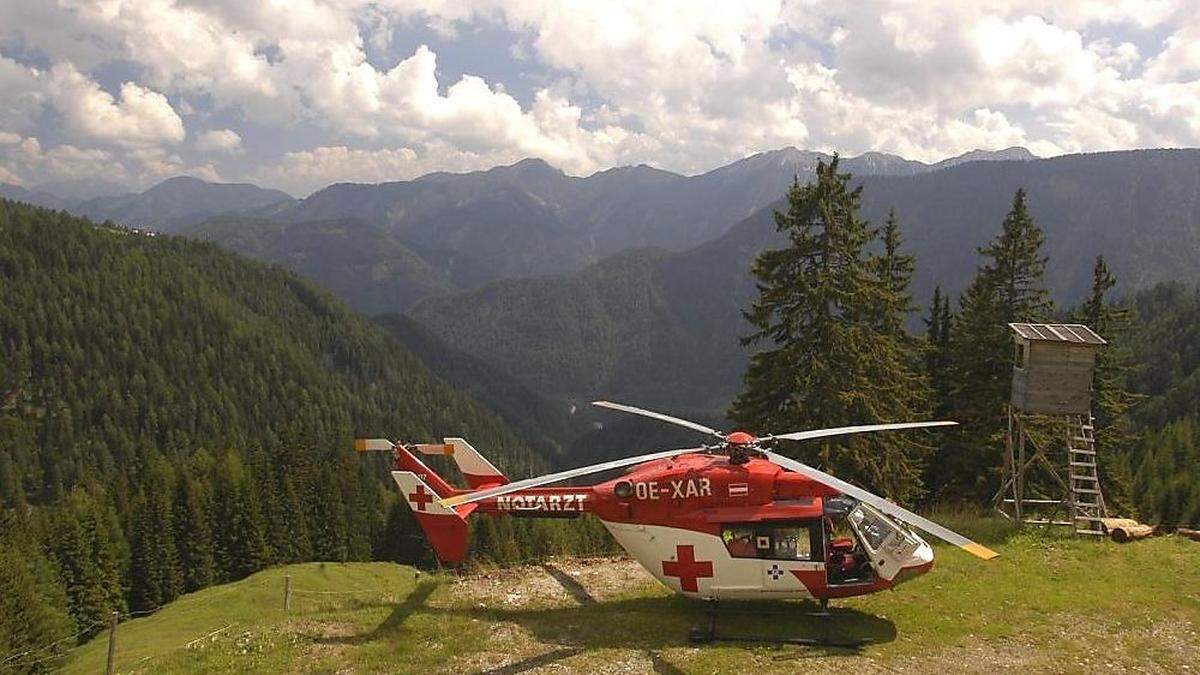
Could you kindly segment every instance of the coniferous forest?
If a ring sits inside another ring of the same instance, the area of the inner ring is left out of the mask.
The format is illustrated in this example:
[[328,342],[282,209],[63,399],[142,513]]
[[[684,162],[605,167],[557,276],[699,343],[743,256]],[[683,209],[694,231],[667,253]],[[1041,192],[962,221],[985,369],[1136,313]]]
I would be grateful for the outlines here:
[[[113,612],[147,612],[203,586],[240,578],[269,565],[306,560],[391,560],[422,563],[428,554],[406,506],[397,499],[382,456],[355,456],[352,440],[358,434],[427,442],[449,434],[467,437],[506,471],[524,475],[551,466],[556,449],[545,442],[531,444],[494,414],[431,373],[412,353],[329,295],[289,272],[245,260],[208,244],[145,234],[0,200],[0,604],[0,654],[10,655],[78,634],[81,640],[99,631]],[[476,556],[507,562],[543,553],[606,550],[597,524],[519,522],[481,525]],[[54,664],[47,660],[29,666],[34,670]]]
[[[245,576],[270,565],[310,560],[387,560],[431,565],[431,552],[386,476],[387,457],[353,454],[356,434],[426,442],[447,435],[465,436],[509,474],[523,476],[579,461],[598,447],[635,443],[648,427],[616,423],[602,439],[493,366],[444,346],[429,330],[401,315],[367,321],[327,292],[281,268],[250,262],[207,243],[145,233],[0,200],[0,655],[58,642],[58,652],[98,632],[113,612],[151,612],[185,593]],[[1055,307],[1044,280],[1049,262],[1024,189],[1015,192],[1007,213],[997,213],[994,238],[979,243],[977,275],[958,298],[936,289],[924,313],[924,337],[907,330],[918,310],[909,288],[916,264],[904,245],[905,224],[893,214],[876,224],[861,215],[862,191],[834,158],[808,184],[794,183],[774,220],[786,243],[759,253],[753,268],[759,296],[747,309],[743,344],[752,357],[728,417],[746,428],[775,431],[937,417],[963,423],[945,435],[868,437],[793,449],[818,465],[905,504],[986,503],[997,489],[1013,354],[1008,322],[1072,320],[1086,323],[1110,340],[1097,365],[1094,398],[1105,488],[1113,509],[1161,525],[1200,525],[1200,475],[1194,469],[1200,437],[1200,292],[1168,284],[1119,300],[1105,259],[1096,259],[1090,295],[1075,307]],[[473,560],[504,565],[556,553],[607,553],[614,545],[597,523],[483,519],[474,521]],[[34,671],[55,665],[50,657],[21,668]]]

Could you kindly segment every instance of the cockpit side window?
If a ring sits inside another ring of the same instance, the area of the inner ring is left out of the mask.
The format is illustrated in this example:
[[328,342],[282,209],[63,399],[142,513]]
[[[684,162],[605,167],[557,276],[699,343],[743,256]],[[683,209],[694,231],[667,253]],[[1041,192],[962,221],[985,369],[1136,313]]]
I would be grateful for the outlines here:
[[765,523],[730,524],[723,527],[722,537],[731,556],[737,558],[754,558],[784,560],[822,561],[824,556],[823,528],[820,520]]
[[755,530],[753,526],[745,525],[728,525],[723,530],[722,537],[731,556],[737,558],[755,558],[759,556],[756,544]]

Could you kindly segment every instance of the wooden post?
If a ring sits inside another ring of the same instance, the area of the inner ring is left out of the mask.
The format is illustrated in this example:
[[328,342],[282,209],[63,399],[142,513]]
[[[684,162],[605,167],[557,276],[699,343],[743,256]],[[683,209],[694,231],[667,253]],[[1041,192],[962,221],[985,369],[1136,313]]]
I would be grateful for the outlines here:
[[108,646],[107,658],[106,675],[113,675],[115,671],[116,635],[119,618],[119,612],[115,611],[112,614]]
[[1026,449],[1026,432],[1023,418],[1017,414],[1015,421],[1017,428],[1017,465],[1015,477],[1016,495],[1015,499],[1016,519],[1018,523],[1022,523],[1025,517],[1024,509],[1025,487]]
[[291,582],[291,575],[285,575],[284,594],[284,601],[283,606],[286,611],[290,610],[290,602],[292,593]]

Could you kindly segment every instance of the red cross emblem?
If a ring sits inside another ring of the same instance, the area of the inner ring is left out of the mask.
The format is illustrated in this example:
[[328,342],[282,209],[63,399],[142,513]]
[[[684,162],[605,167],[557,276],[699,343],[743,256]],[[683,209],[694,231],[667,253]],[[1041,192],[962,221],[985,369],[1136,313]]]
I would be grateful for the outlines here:
[[673,576],[679,578],[681,589],[687,592],[698,592],[698,578],[713,578],[713,563],[709,561],[696,561],[693,545],[676,545],[676,561],[662,561],[663,576]]
[[416,491],[407,495],[411,503],[414,503],[418,511],[425,512],[427,504],[433,501],[433,497],[427,493],[423,485],[416,485]]

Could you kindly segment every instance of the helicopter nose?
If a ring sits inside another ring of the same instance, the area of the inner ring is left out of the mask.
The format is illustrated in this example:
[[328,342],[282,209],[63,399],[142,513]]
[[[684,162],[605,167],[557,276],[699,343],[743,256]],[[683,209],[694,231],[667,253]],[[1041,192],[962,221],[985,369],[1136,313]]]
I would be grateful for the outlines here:
[[918,537],[919,544],[893,580],[895,585],[915,578],[929,571],[933,565],[934,553],[932,547],[926,542]]

